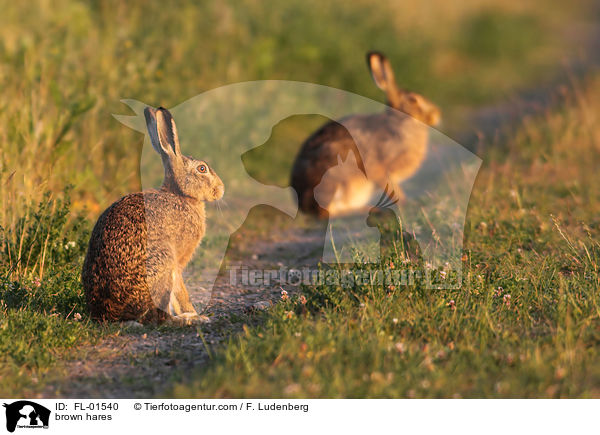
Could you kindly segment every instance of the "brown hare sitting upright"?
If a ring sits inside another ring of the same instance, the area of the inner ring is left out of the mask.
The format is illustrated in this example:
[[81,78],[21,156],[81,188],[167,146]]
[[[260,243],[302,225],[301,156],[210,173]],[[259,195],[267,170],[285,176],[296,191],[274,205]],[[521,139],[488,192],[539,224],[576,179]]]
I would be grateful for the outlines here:
[[169,321],[188,324],[200,319],[192,304],[182,278],[182,272],[205,233],[205,201],[218,200],[224,195],[224,187],[222,181],[206,162],[182,155],[175,123],[169,111],[163,108],[155,109],[147,107],[145,111],[146,122],[153,148],[160,154],[164,168],[164,182],[160,190],[153,189],[125,196],[110,206],[99,218],[93,230],[83,268],[82,279],[90,312],[93,319],[103,321],[138,321],[144,323]]
[[[303,144],[294,163],[291,176],[291,185],[298,195],[300,209],[305,213],[333,217],[355,212],[368,206],[368,199],[376,193],[376,187],[383,189],[388,185],[392,187],[397,197],[404,198],[399,184],[413,175],[425,160],[428,136],[428,125],[436,125],[440,118],[440,110],[421,95],[400,89],[396,84],[390,63],[384,55],[371,51],[367,56],[368,65],[376,85],[386,93],[388,109],[382,113],[353,115],[343,118],[339,122],[331,121],[312,134]],[[324,207],[315,201],[314,188],[320,183],[324,173],[337,164],[337,156],[346,154],[353,150],[359,150],[358,167],[366,173],[367,177],[352,170],[345,176],[338,177],[326,186],[320,185],[323,192],[327,191],[331,202]]]

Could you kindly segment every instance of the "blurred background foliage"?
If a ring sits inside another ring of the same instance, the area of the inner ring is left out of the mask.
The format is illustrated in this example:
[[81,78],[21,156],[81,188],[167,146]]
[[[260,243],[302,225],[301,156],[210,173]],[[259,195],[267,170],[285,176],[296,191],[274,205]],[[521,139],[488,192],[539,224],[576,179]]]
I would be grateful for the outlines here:
[[468,0],[458,3],[433,0],[417,2],[317,1],[261,2],[253,0],[197,2],[182,0],[165,5],[158,2],[81,1],[75,0],[12,2],[2,0],[0,22],[0,161],[0,226],[14,226],[27,205],[38,202],[45,190],[60,194],[68,183],[73,185],[73,208],[95,217],[101,209],[124,193],[139,188],[138,160],[143,136],[119,124],[110,114],[131,112],[118,101],[130,97],[150,104],[172,107],[197,94],[225,84],[249,80],[276,79],[305,81],[336,87],[383,101],[383,95],[372,83],[365,66],[364,52],[375,49],[385,52],[394,64],[399,84],[424,94],[442,106],[447,131],[473,107],[502,99],[522,89],[545,84],[561,73],[561,62],[586,62],[598,12],[593,1],[515,1]]

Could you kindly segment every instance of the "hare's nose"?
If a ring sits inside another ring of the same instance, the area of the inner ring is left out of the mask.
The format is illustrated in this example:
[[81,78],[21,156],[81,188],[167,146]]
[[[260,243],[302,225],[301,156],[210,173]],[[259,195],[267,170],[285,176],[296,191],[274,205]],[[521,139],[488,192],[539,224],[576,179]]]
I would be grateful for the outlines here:
[[224,193],[224,186],[223,184],[219,184],[214,190],[214,194],[216,199],[220,199],[223,197]]
[[441,126],[442,121],[440,113],[436,111],[429,115],[429,125],[438,127]]

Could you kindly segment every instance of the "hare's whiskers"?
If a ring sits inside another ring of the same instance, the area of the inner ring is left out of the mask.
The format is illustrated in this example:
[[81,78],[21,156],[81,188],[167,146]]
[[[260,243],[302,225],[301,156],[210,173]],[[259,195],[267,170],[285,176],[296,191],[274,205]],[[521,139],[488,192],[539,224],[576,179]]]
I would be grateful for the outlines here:
[[222,204],[226,206],[224,207],[228,207],[228,206],[227,202],[223,199],[221,199],[216,201],[215,202],[220,214],[223,218],[225,216],[223,211]]

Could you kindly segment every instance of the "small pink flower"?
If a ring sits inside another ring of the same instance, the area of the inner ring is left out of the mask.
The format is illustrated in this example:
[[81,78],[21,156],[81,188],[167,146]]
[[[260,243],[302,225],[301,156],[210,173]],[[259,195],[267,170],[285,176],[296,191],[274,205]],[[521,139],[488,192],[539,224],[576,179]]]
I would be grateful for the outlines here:
[[288,300],[288,292],[286,290],[282,289],[281,292],[281,299],[284,301]]
[[504,304],[508,307],[510,307],[511,301],[511,295],[509,294],[505,294],[503,298],[503,300]]
[[307,302],[307,300],[305,296],[303,295],[301,295],[299,299],[300,303],[303,305],[305,305]]
[[447,305],[450,309],[455,310],[456,308],[456,304],[454,300],[450,300],[447,304]]

